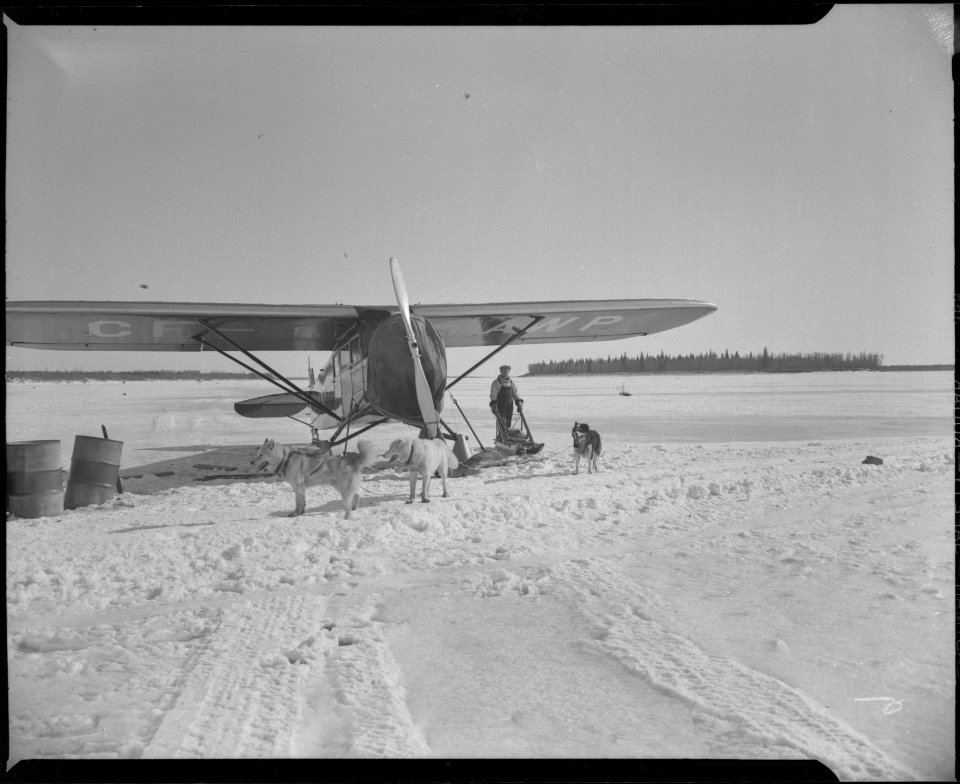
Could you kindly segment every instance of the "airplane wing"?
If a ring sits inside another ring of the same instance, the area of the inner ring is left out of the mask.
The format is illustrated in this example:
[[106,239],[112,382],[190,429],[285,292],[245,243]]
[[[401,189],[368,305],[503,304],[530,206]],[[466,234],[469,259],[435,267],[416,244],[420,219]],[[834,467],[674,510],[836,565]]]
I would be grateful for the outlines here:
[[[367,313],[398,314],[397,306],[193,304],[183,303],[26,301],[6,303],[6,344],[17,347],[64,350],[198,351],[203,347],[191,337],[206,334],[202,321],[214,326],[249,351],[332,350],[341,335]],[[531,326],[518,343],[556,343],[620,339],[651,334],[687,324],[716,310],[714,304],[689,300],[638,299],[412,306],[411,312],[432,322],[447,347],[493,346],[502,344],[519,330]],[[213,344],[228,349],[224,342],[207,334]]]
[[199,351],[203,347],[191,337],[204,334],[217,346],[227,348],[224,342],[209,334],[200,321],[207,321],[249,351],[332,350],[338,336],[357,323],[357,309],[349,306],[312,306],[166,303],[34,301],[6,303],[6,345],[30,348],[65,350],[182,351]]
[[[291,417],[295,416],[306,409],[307,405],[298,397],[290,393],[280,393],[267,395],[234,403],[234,408],[237,413],[248,418],[268,418]],[[306,392],[312,397],[316,399],[319,404],[323,402],[318,392]]]
[[494,304],[417,306],[411,309],[417,314],[428,319],[441,335],[447,347],[490,346],[501,344],[520,330],[533,324],[524,336],[517,339],[516,343],[558,343],[620,339],[647,335],[681,326],[711,313],[718,308],[710,303],[688,300],[636,299],[506,303]]

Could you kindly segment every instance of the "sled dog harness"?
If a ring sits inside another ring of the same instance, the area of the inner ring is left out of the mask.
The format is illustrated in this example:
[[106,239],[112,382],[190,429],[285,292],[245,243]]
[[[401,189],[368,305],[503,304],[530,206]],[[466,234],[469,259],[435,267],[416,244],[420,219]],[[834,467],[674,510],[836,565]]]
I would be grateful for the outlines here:
[[[278,463],[276,470],[274,471],[274,475],[278,475],[284,478],[288,469],[290,460],[295,454],[306,454],[301,450],[294,449],[289,451]],[[305,478],[311,476],[323,467],[324,461],[321,461],[304,475]]]

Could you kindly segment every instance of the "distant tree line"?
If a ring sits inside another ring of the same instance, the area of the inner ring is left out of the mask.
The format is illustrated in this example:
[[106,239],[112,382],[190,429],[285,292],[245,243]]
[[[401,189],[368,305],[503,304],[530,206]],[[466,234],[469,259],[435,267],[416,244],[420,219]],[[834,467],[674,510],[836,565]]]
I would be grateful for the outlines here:
[[796,372],[819,371],[881,370],[883,355],[872,353],[847,354],[818,352],[810,354],[770,354],[765,347],[760,354],[723,351],[672,356],[661,352],[657,354],[642,354],[629,358],[625,353],[617,357],[609,356],[605,359],[575,359],[530,363],[527,375],[648,373],[693,372],[709,373],[745,371],[754,372]]
[[189,370],[171,371],[72,371],[55,370],[51,371],[5,371],[6,382],[94,381],[193,380],[210,380],[251,379],[256,377],[254,373],[206,372]]

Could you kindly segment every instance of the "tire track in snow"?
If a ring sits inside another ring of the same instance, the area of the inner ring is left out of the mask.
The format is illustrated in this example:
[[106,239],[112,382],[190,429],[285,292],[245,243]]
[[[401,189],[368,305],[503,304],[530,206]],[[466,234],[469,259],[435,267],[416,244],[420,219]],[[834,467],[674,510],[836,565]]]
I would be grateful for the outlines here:
[[405,583],[402,589],[392,591],[375,616],[384,621],[383,634],[390,643],[410,689],[410,710],[436,756],[521,758],[578,757],[707,756],[712,732],[696,725],[690,708],[635,677],[612,658],[600,655],[591,646],[578,613],[561,596],[549,596],[549,575],[543,573],[543,594],[530,581],[501,569],[484,579],[467,568]]
[[144,752],[145,757],[182,758],[235,757],[290,757],[291,745],[303,707],[300,696],[302,679],[322,674],[325,639],[320,623],[325,603],[324,597],[307,594],[285,594],[258,601],[240,602],[218,609],[219,625],[190,659],[174,706],[166,712],[160,726]]
[[430,749],[419,726],[414,721],[407,704],[402,672],[381,630],[383,624],[373,619],[382,600],[377,593],[350,593],[342,592],[331,597],[328,611],[331,618],[345,618],[350,620],[329,622],[338,640],[338,646],[327,653],[327,676],[337,703],[335,713],[341,725],[336,735],[337,748],[320,748],[324,756],[373,757],[415,757],[430,754]]
[[726,658],[709,655],[684,636],[670,631],[653,618],[648,592],[616,571],[612,565],[600,559],[580,559],[553,569],[554,583],[565,583],[565,591],[575,596],[582,612],[597,626],[596,645],[659,689],[736,728],[736,734],[760,752],[757,756],[784,756],[769,747],[786,747],[823,762],[842,780],[882,779],[887,780],[915,780],[917,775],[887,755],[851,727],[828,713],[802,692],[781,681]]

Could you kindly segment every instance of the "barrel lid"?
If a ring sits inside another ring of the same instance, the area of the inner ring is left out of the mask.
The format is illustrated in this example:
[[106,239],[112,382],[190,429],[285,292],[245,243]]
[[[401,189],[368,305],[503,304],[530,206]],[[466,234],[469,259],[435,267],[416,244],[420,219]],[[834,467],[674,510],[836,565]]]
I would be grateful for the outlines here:
[[54,444],[60,444],[59,440],[50,439],[40,440],[33,440],[13,442],[6,442],[6,446],[24,446],[31,445]]

